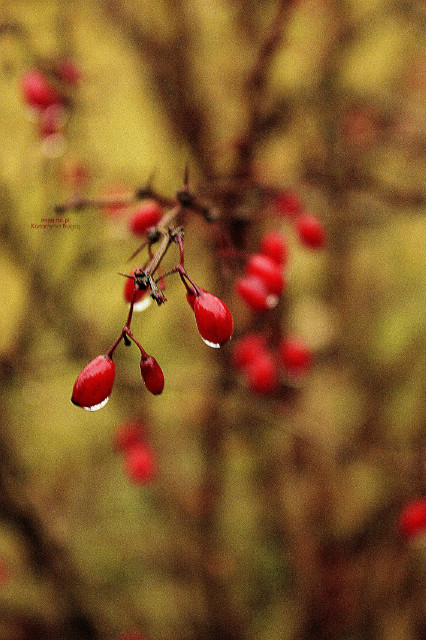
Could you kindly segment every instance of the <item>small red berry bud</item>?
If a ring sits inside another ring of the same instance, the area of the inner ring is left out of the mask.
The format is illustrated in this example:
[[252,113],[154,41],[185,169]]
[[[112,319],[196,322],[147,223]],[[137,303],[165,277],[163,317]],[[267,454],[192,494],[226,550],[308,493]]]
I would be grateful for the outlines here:
[[284,237],[278,232],[271,231],[264,234],[260,241],[260,252],[270,258],[279,265],[285,265],[287,258],[287,246]]
[[249,260],[246,265],[246,273],[259,277],[264,283],[268,291],[278,296],[282,293],[284,286],[284,278],[280,268],[270,257],[262,254],[254,254]]
[[246,367],[245,372],[248,384],[251,390],[259,394],[268,394],[273,392],[277,386],[278,376],[277,365],[272,355],[268,351],[260,354]]
[[149,228],[158,224],[162,216],[162,208],[155,200],[145,202],[134,212],[129,221],[129,227],[131,232],[137,235],[145,235]]
[[197,294],[193,308],[199,332],[202,338],[209,346],[215,347],[219,347],[231,338],[233,330],[233,320],[231,312],[225,303],[217,297],[207,292],[202,292]]
[[242,337],[235,343],[232,355],[233,365],[239,370],[244,369],[262,354],[267,352],[266,342],[264,336],[259,333],[249,333]]
[[278,297],[270,292],[265,285],[263,280],[257,276],[251,275],[247,275],[238,279],[236,283],[236,291],[239,296],[247,305],[251,309],[256,312],[262,312],[275,307],[278,302]]
[[401,535],[408,540],[413,539],[426,530],[426,498],[419,498],[407,504],[400,513],[398,521],[398,528]]
[[[138,288],[135,298],[134,303],[134,311],[140,311],[150,305],[151,299],[150,297],[147,298],[148,289],[144,289]],[[124,287],[123,293],[125,301],[130,304],[132,302],[134,293],[135,283],[134,279],[126,277]],[[136,268],[131,271],[132,276],[138,268]]]
[[29,106],[40,109],[44,109],[54,104],[61,103],[61,96],[54,86],[49,83],[44,74],[36,69],[25,72],[21,79],[21,89],[24,100]]
[[134,483],[139,485],[143,485],[153,480],[157,472],[157,467],[154,454],[150,447],[143,441],[132,446],[125,451],[125,460],[126,472],[130,480]]
[[142,358],[140,363],[141,373],[143,379],[146,387],[153,395],[161,394],[164,388],[164,375],[160,366],[152,356],[147,356],[146,358]]
[[326,234],[322,223],[313,215],[307,213],[300,215],[296,222],[296,229],[300,240],[302,244],[310,248],[315,249],[323,247],[326,242]]
[[288,190],[283,190],[276,195],[274,201],[279,213],[283,216],[288,217],[294,217],[303,212],[303,204],[301,199],[298,194],[292,191]]
[[107,355],[100,355],[90,362],[82,371],[75,382],[71,399],[74,404],[81,407],[86,410],[91,411],[97,410],[104,406],[108,400],[111,393],[115,377],[115,362]]
[[299,375],[303,374],[311,367],[313,358],[310,350],[304,342],[300,338],[291,336],[282,340],[279,347],[279,351],[282,363],[287,373],[291,375]]
[[131,447],[141,442],[142,430],[141,424],[137,422],[125,422],[117,426],[113,440],[115,449],[119,451],[126,451]]

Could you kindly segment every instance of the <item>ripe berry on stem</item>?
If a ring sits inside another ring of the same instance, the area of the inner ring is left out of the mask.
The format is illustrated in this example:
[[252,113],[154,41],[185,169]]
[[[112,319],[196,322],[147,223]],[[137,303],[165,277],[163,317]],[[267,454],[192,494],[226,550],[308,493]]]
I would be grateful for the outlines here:
[[100,355],[90,362],[82,371],[79,375],[74,385],[71,401],[76,405],[81,407],[86,410],[91,411],[97,410],[104,406],[108,400],[111,393],[115,377],[115,364],[111,357],[107,355]]
[[202,338],[209,346],[216,347],[220,347],[231,338],[233,331],[233,320],[232,315],[228,307],[220,298],[198,288],[193,307],[196,321],[199,332]]
[[158,362],[151,356],[146,355],[146,357],[142,357],[140,364],[141,374],[146,387],[153,395],[157,395],[161,394],[164,388],[164,374]]

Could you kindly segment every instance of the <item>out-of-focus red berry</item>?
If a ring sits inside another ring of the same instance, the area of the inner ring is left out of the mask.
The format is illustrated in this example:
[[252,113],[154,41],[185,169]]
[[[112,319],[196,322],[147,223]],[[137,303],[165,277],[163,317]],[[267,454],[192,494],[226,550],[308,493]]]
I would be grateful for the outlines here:
[[140,442],[130,447],[125,451],[124,456],[125,467],[128,478],[135,484],[142,485],[149,483],[154,479],[157,473],[157,466],[155,456],[150,446],[144,442]]
[[311,351],[303,340],[295,336],[289,336],[281,340],[279,347],[279,352],[282,363],[286,371],[290,375],[296,375],[298,376],[308,371],[312,364],[313,358]]
[[143,426],[138,422],[125,422],[118,425],[115,431],[113,440],[115,449],[119,451],[126,451],[131,447],[141,442]]
[[280,296],[284,288],[285,283],[281,268],[277,264],[277,263],[268,256],[260,253],[258,253],[251,256],[246,265],[246,273],[252,275],[259,277],[264,283],[268,291],[273,294]]
[[301,243],[307,247],[314,249],[322,248],[326,242],[326,234],[323,226],[320,220],[312,214],[305,213],[300,215],[296,221],[296,229]]
[[401,535],[408,540],[415,538],[426,530],[426,498],[419,498],[408,503],[402,510],[398,519],[398,528]]
[[263,335],[259,333],[250,333],[243,336],[237,340],[234,346],[232,354],[232,360],[236,369],[243,370],[263,353],[267,352],[266,341]]
[[44,109],[54,104],[60,104],[62,101],[62,97],[54,86],[49,82],[44,74],[40,71],[33,69],[24,73],[21,79],[21,89],[24,101],[31,107],[39,109]]
[[279,297],[270,292],[267,288],[263,280],[257,276],[253,275],[247,275],[238,279],[236,282],[235,288],[238,295],[247,305],[252,310],[256,312],[263,312],[276,306]]
[[259,247],[261,253],[269,257],[278,265],[283,266],[287,260],[287,246],[284,237],[278,232],[272,231],[264,234],[261,239]]
[[161,218],[163,213],[161,206],[154,200],[146,201],[146,202],[139,206],[137,210],[132,214],[129,220],[129,228],[132,233],[136,235],[145,235],[149,228],[157,225]]
[[265,352],[258,355],[245,369],[245,373],[249,387],[254,392],[260,394],[268,394],[273,392],[276,388],[278,380],[278,371],[277,364],[272,354]]
[[298,194],[293,191],[289,190],[283,190],[276,195],[274,199],[274,203],[279,213],[283,216],[292,218],[298,216],[303,210],[304,206],[302,201]]

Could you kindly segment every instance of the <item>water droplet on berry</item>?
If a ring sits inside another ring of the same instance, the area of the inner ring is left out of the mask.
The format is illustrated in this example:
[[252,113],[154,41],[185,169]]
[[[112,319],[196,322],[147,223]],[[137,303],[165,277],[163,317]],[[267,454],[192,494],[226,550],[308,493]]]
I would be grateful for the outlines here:
[[221,344],[212,342],[207,340],[202,337],[201,338],[205,344],[213,348],[220,348],[221,346]]
[[139,301],[134,304],[133,309],[136,312],[140,312],[144,310],[150,306],[152,302],[152,298],[150,296],[146,296]]
[[266,300],[266,304],[269,309],[271,309],[275,307],[278,303],[279,299],[279,297],[271,294],[267,296]]
[[87,411],[93,412],[98,410],[105,406],[109,399],[109,396],[106,398],[101,402],[95,405],[91,406],[83,406],[82,408]]

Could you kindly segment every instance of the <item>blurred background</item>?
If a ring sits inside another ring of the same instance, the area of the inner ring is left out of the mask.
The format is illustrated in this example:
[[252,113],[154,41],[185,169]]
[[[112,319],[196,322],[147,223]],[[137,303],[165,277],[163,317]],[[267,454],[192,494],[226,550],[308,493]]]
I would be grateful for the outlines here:
[[[0,3],[0,254],[1,276],[0,355],[0,640],[115,640],[420,640],[425,638],[425,536],[404,539],[397,527],[402,507],[425,492],[425,92],[425,4],[419,0],[75,0],[22,0]],[[86,413],[69,402],[74,382],[81,369],[98,354],[105,353],[124,325],[127,313],[120,272],[129,272],[127,260],[140,242],[127,229],[134,207],[72,207],[56,213],[53,206],[76,198],[126,198],[151,180],[158,193],[174,199],[188,163],[191,188],[218,206],[225,224],[242,250],[255,252],[261,232],[275,228],[288,239],[288,287],[277,308],[257,319],[235,294],[233,269],[223,268],[210,225],[198,216],[190,216],[185,227],[186,268],[198,284],[222,297],[234,313],[235,339],[256,327],[271,336],[289,332],[303,337],[315,356],[315,366],[297,385],[285,382],[271,395],[253,393],[231,363],[232,343],[217,351],[202,344],[179,281],[167,280],[167,303],[134,316],[132,330],[163,367],[167,386],[161,396],[151,397],[141,382],[136,348],[117,347],[117,377],[110,401],[100,412]],[[314,252],[298,244],[291,221],[277,214],[272,203],[258,198],[266,190],[293,189],[324,225],[329,240],[324,250]],[[116,443],[117,427],[127,422],[139,423],[159,470],[149,482],[136,481]],[[22,75],[37,68],[49,76],[63,97],[60,111],[36,112],[22,94]]]

